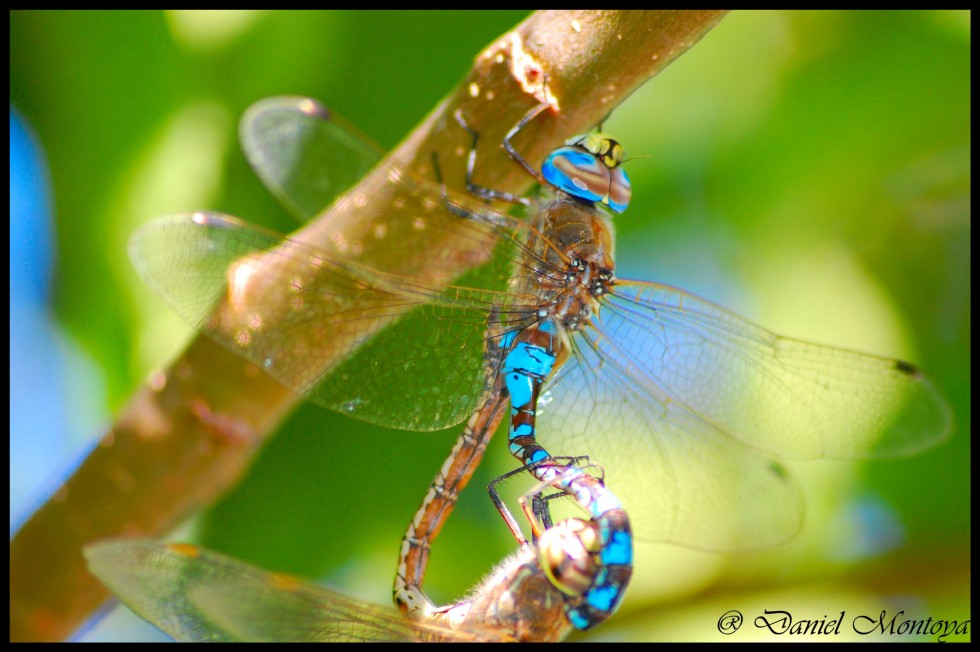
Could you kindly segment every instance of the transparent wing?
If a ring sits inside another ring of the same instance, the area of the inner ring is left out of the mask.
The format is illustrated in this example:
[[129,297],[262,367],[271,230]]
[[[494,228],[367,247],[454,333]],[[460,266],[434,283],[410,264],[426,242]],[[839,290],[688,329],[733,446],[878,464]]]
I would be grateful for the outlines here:
[[949,434],[951,416],[946,402],[927,379],[910,363],[781,337],[759,327],[718,306],[677,289],[653,283],[617,283],[594,321],[595,345],[619,365],[629,367],[632,378],[652,396],[680,404],[720,430],[745,443],[785,457],[836,459],[909,455],[936,444]]
[[603,462],[611,486],[615,486],[633,520],[636,535],[647,540],[673,542],[708,550],[743,550],[769,546],[791,539],[800,525],[799,492],[765,453],[798,458],[853,458],[911,454],[946,437],[950,425],[947,405],[929,382],[909,364],[779,337],[695,296],[660,284],[625,282],[616,284],[586,328],[571,335],[573,355],[548,384],[539,411],[540,439],[554,454],[586,454]]
[[331,204],[336,197],[359,181],[384,155],[384,150],[359,133],[352,125],[316,101],[308,98],[284,96],[264,99],[252,105],[243,115],[239,130],[242,147],[250,164],[272,194],[301,221],[306,221]]
[[136,540],[118,540],[89,545],[85,550],[90,571],[136,613],[178,641],[321,641],[336,642],[416,640],[456,640],[466,636],[434,625],[410,622],[394,610],[352,599],[293,577],[265,571],[228,557],[188,545]]
[[[485,359],[487,338],[529,323],[533,300],[503,290],[531,285],[508,280],[527,258],[525,243],[532,236],[521,221],[488,210],[465,196],[442,197],[443,188],[392,163],[337,200],[338,210],[321,210],[377,160],[380,150],[320,104],[307,98],[281,97],[259,101],[248,110],[239,127],[243,147],[256,173],[285,206],[302,218],[323,213],[290,240],[216,214],[173,217],[147,225],[134,236],[129,251],[138,271],[180,317],[316,403],[384,426],[429,431],[458,424],[483,402],[494,361]],[[550,271],[544,263],[517,273],[546,279]]]
[[285,385],[321,405],[374,423],[414,430],[446,428],[463,420],[482,402],[496,368],[485,359],[488,324],[504,330],[523,326],[529,317],[513,296],[484,288],[505,285],[510,266],[508,257],[500,255],[458,279],[474,287],[449,286],[437,291],[408,278],[383,274],[229,217],[207,212],[159,219],[143,227],[131,238],[130,255],[140,273],[178,315],[234,352],[256,364]]
[[595,333],[578,332],[572,335],[574,354],[556,373],[538,406],[539,439],[552,453],[562,455],[569,451],[602,461],[607,486],[614,487],[630,517],[636,537],[647,541],[675,543],[702,550],[741,551],[770,547],[791,540],[802,526],[803,500],[796,485],[779,464],[738,443],[666,397],[651,395],[631,377],[630,369],[607,357],[589,337]]

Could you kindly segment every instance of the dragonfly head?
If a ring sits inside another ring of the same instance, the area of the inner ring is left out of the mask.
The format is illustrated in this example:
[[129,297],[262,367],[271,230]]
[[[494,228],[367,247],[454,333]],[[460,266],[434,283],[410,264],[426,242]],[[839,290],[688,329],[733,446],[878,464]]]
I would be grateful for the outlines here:
[[592,584],[598,571],[593,555],[599,550],[599,534],[595,523],[576,518],[569,518],[544,531],[537,541],[539,563],[552,585],[566,595],[574,598],[581,597]]
[[622,146],[615,140],[603,133],[590,133],[571,138],[561,147],[553,151],[546,159],[542,167],[542,174],[547,181],[561,190],[581,200],[605,204],[616,213],[622,213],[628,206],[631,196],[631,185],[628,177],[621,167],[624,154]]

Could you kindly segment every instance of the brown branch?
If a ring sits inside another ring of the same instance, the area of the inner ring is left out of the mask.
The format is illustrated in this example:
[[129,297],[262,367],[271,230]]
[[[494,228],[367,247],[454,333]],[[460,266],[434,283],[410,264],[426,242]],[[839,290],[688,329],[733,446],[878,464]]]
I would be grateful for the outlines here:
[[[162,536],[194,511],[211,503],[241,477],[257,448],[299,398],[235,355],[200,334],[167,371],[155,374],[134,396],[94,452],[14,537],[10,549],[11,640],[59,640],[71,634],[107,596],[106,590],[87,573],[80,550],[86,543],[111,536]],[[498,150],[502,135],[550,90],[554,110],[539,117],[531,138],[516,143],[532,163],[566,137],[589,129],[639,86],[689,48],[725,15],[720,11],[607,12],[540,12],[479,54],[469,75],[390,156],[430,179],[431,152],[459,152],[444,163],[447,185],[461,189],[468,138],[451,117],[458,107],[481,132],[481,184],[520,193],[527,188],[528,178]],[[351,201],[334,208],[293,236],[326,247],[332,235],[364,245],[361,259],[368,264],[382,264],[391,251],[373,250],[368,232],[376,219],[399,220],[386,193],[388,167],[382,165],[355,190],[366,202],[360,206]],[[450,277],[475,261],[464,254],[432,259],[431,252],[414,246],[406,235],[406,250],[420,254],[406,263],[408,271],[426,279]],[[454,251],[453,242],[443,242],[437,251]],[[345,350],[337,343],[336,357]]]

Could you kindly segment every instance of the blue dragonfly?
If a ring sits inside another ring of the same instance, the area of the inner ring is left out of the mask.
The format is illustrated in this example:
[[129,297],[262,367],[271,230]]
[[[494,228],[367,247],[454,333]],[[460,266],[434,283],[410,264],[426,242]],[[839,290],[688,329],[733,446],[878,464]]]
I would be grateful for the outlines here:
[[[263,264],[240,255],[255,243],[237,242],[238,254],[231,254],[220,240],[226,235],[238,239],[251,228],[221,216],[203,213],[161,221],[142,230],[134,239],[130,249],[137,266],[165,297],[171,296],[167,284],[176,281],[158,266],[169,266],[172,272],[204,276],[192,281],[174,310],[227,345],[232,337],[237,348],[251,349],[254,332],[261,330],[274,309],[267,301],[261,310],[257,309],[254,281],[272,277],[255,271]],[[242,123],[242,138],[251,163],[283,202],[302,218],[326,200],[315,200],[327,194],[322,167],[309,153],[324,145],[350,137],[337,118],[310,100],[272,99],[251,108]],[[396,601],[406,612],[428,617],[436,608],[420,590],[430,545],[482,455],[485,445],[501,416],[506,395],[498,388],[475,414],[439,476],[433,483],[404,540],[396,585]],[[345,315],[338,329],[328,329],[326,322],[309,322],[323,346],[317,348],[308,362],[322,365],[327,342],[322,334],[329,333],[329,343],[361,337],[367,323],[395,317],[405,302],[405,294],[419,293],[419,288],[389,274],[385,279],[346,256],[343,262],[325,259],[316,249],[298,254],[317,269],[330,268],[308,287],[302,273],[290,275],[294,290],[313,291],[319,301],[340,301],[334,308]],[[612,614],[631,573],[632,542],[628,519],[617,498],[602,489],[590,475],[552,463],[536,476],[572,497],[598,521],[602,534],[602,573],[581,601],[569,601],[569,614],[577,628],[588,628]],[[197,319],[189,314],[206,304],[214,306],[218,297],[193,297],[195,291],[211,292],[214,270],[205,269],[223,258],[229,263],[228,310],[218,309]],[[351,170],[374,155],[374,147],[358,144],[344,158]],[[497,233],[468,228],[456,230],[479,242],[478,253],[485,258],[485,250]],[[404,183],[397,186],[393,203],[427,200]],[[303,168],[305,177],[318,179],[312,190],[282,171]],[[265,369],[276,367],[276,378],[288,362],[286,357],[264,359]],[[304,322],[305,300],[298,298],[290,307],[294,317]],[[170,239],[196,238],[203,233],[198,226],[211,230],[213,235],[195,245]],[[363,399],[346,401],[341,409],[351,412]],[[295,122],[296,112],[311,119],[305,125]],[[181,261],[185,253],[203,259]],[[418,218],[411,223],[411,231],[420,230]],[[396,290],[369,283],[395,284]],[[442,372],[453,374],[458,370],[443,366]],[[511,519],[512,529],[520,541],[521,535]],[[335,185],[346,177],[335,175]],[[420,416],[411,413],[413,425]],[[242,292],[253,296],[245,302]],[[178,233],[189,226],[191,233]],[[289,245],[304,246],[295,240]]]
[[88,545],[84,551],[89,569],[131,609],[177,641],[323,641],[336,642],[391,641],[560,641],[573,629],[565,614],[565,603],[581,597],[599,569],[597,523],[579,518],[570,518],[540,530],[540,536],[501,562],[468,596],[458,602],[436,609],[427,618],[411,620],[395,610],[354,599],[290,575],[267,571],[238,560],[188,544],[135,539],[107,540]]
[[[703,299],[667,285],[616,279],[612,219],[597,203],[620,213],[629,202],[628,180],[620,168],[621,148],[607,137],[580,138],[555,151],[540,174],[518,154],[511,140],[545,109],[546,104],[529,112],[503,142],[509,154],[541,183],[546,195],[536,202],[481,189],[474,183],[475,145],[466,164],[473,197],[450,193],[436,181],[387,158],[381,170],[343,196],[317,221],[289,239],[213,212],[176,216],[151,223],[134,235],[130,253],[141,274],[184,319],[316,403],[371,422],[412,431],[445,428],[471,417],[405,536],[396,582],[396,601],[406,612],[432,610],[420,589],[431,540],[438,532],[511,400],[511,451],[541,479],[574,496],[597,519],[629,512],[638,538],[709,550],[736,551],[768,547],[790,540],[801,526],[802,502],[796,486],[772,456],[808,459],[910,455],[943,439],[949,431],[949,410],[931,383],[910,363],[790,339],[771,333]],[[307,218],[329,200],[321,190],[325,162],[351,150],[356,137],[330,126],[323,108],[307,99],[280,99],[252,110],[242,125],[247,157],[267,185],[297,213]],[[555,463],[534,437],[537,426],[553,449],[601,460],[623,503],[599,504],[588,480]],[[593,588],[614,596],[603,604],[592,600],[571,618],[578,628],[590,627],[613,611],[626,583],[606,574]],[[604,549],[623,551],[610,567],[628,568],[630,555],[612,541],[630,535],[627,527],[605,529]],[[492,211],[486,201],[500,199],[529,204],[527,220]],[[391,209],[384,215],[358,213],[367,194],[383,194]],[[447,260],[463,271],[445,272]]]

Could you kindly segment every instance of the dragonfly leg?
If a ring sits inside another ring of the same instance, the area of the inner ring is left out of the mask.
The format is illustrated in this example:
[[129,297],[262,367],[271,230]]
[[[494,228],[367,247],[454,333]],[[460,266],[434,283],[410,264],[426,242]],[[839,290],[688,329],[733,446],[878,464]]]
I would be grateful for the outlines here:
[[547,108],[551,108],[552,105],[545,103],[540,103],[527,112],[523,118],[506,134],[502,142],[502,146],[511,158],[520,165],[534,178],[541,184],[545,185],[546,181],[539,171],[532,167],[514,147],[511,140],[531,121]]
[[432,542],[436,537],[454,507],[459,494],[465,487],[482,458],[489,440],[505,414],[505,396],[498,391],[471,417],[442,468],[431,484],[429,490],[403,538],[393,593],[394,602],[399,609],[413,617],[429,617],[436,608],[421,589]]
[[[549,504],[552,497],[546,497],[543,492],[537,492],[531,498],[531,508],[529,513],[525,506],[526,502],[521,503],[532,524],[539,523],[544,531],[554,526]],[[553,496],[558,496],[562,494],[556,494]]]
[[[530,204],[528,199],[518,195],[504,191],[497,190],[478,185],[473,180],[477,152],[478,132],[469,126],[463,115],[461,110],[457,109],[454,116],[457,122],[471,134],[472,142],[467,161],[466,182],[468,192],[485,200],[499,200],[514,203],[518,203],[526,206]],[[536,175],[535,171],[525,163],[526,169],[530,171],[532,175]]]
[[495,507],[502,517],[513,535],[520,545],[525,545],[528,543],[516,520],[509,509],[501,498],[497,489],[497,485],[503,481],[507,480],[525,471],[525,467],[519,467],[489,481],[487,489],[492,501]]
[[[473,172],[475,168],[478,138],[478,132],[468,124],[460,109],[456,109],[454,116],[458,123],[471,134],[472,138],[471,148],[468,156],[466,181],[468,191],[472,194],[488,200],[500,200],[528,205],[529,201],[525,198],[514,194],[478,185],[473,180]],[[502,141],[502,146],[509,156],[540,184],[545,186],[548,182],[541,173],[531,165],[516,149],[513,145],[512,140],[524,127],[546,109],[553,108],[551,104],[542,102],[529,110],[522,118],[505,136]]]
[[[527,541],[516,520],[500,496],[497,485],[530,469],[525,465],[507,472],[489,482],[487,489],[493,503],[515,538],[520,545],[526,545]],[[540,505],[538,509],[533,510],[535,516],[532,520],[532,530],[534,522],[542,523],[542,530],[550,528],[552,523],[547,507],[548,502],[566,495],[561,492],[545,495],[546,485],[539,484],[536,489],[532,489],[520,499],[523,509],[523,501],[530,497],[533,505]],[[601,470],[600,466],[590,464],[588,456],[562,457],[554,458],[554,462],[561,465],[583,468],[595,466]],[[531,535],[538,536],[538,530],[534,530]]]
[[[552,527],[553,523],[549,506],[552,501],[563,498],[568,495],[565,491],[559,490],[548,494],[543,490],[532,490],[519,499],[519,504],[534,528],[535,524],[540,524],[540,530],[546,530]],[[552,459],[563,466],[575,467],[593,476],[600,484],[604,484],[604,470],[600,465],[591,463],[588,456],[581,456],[577,457],[557,457]],[[534,536],[540,536],[539,532],[533,532]]]

